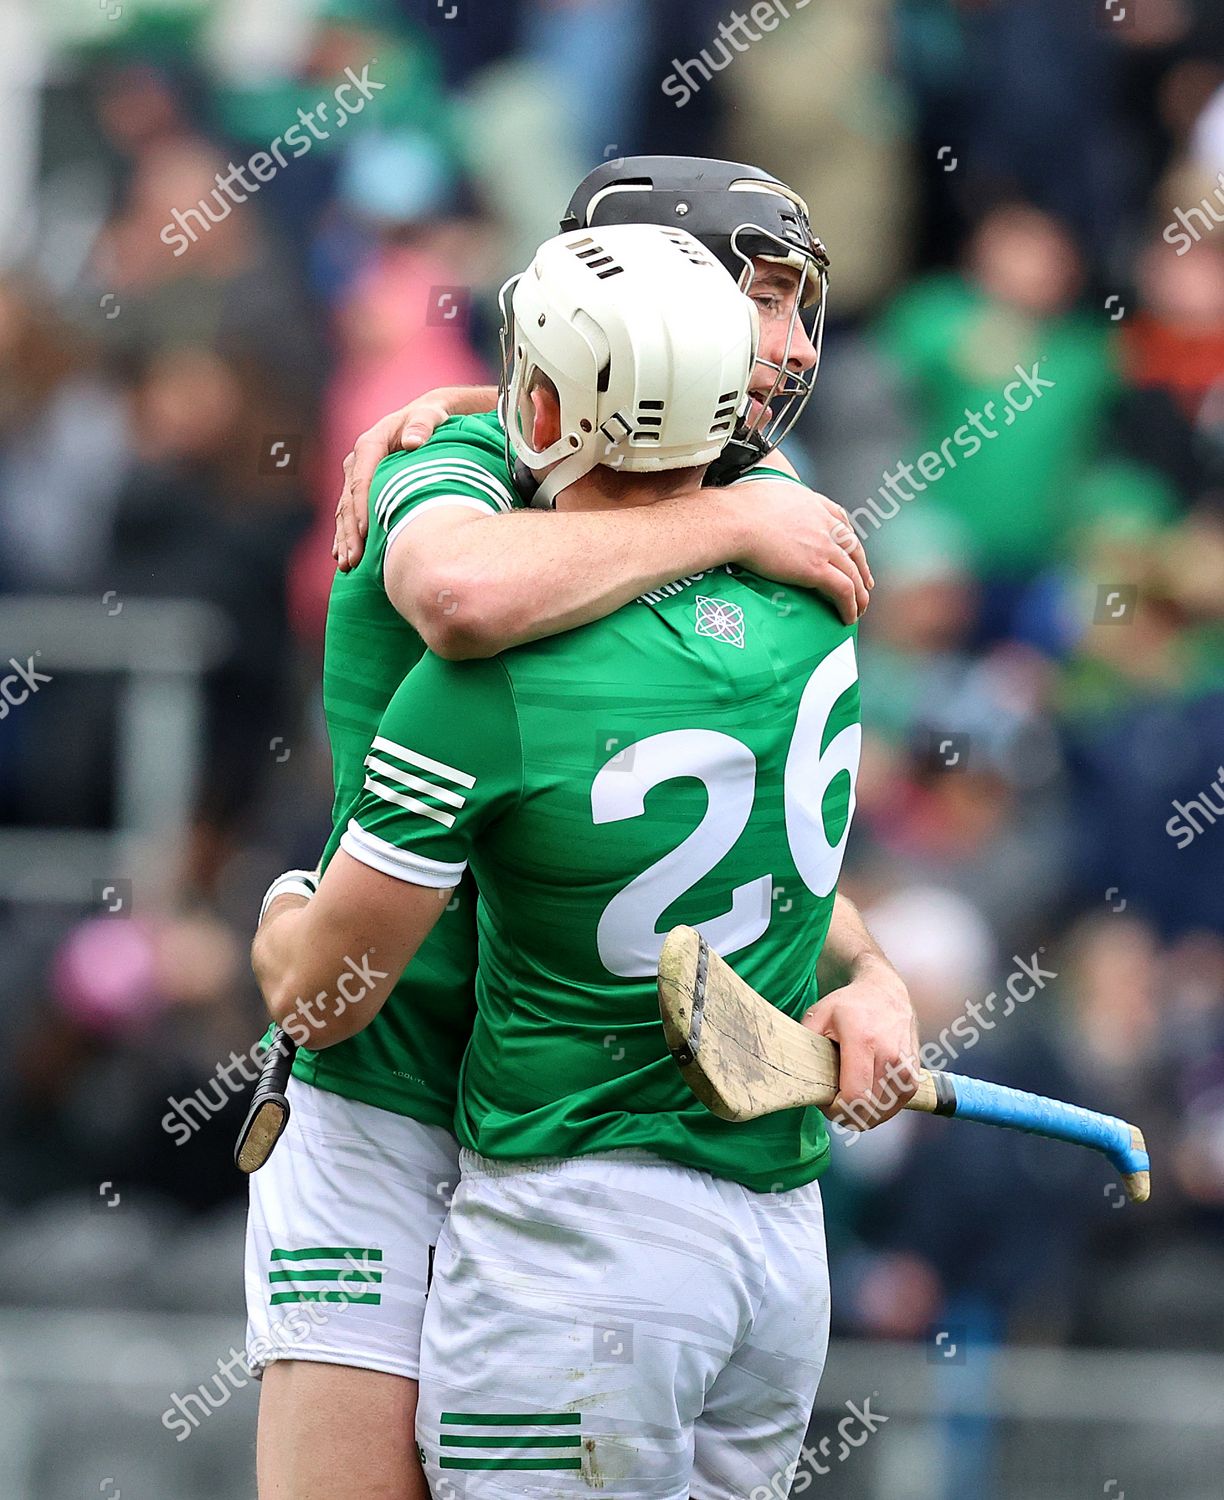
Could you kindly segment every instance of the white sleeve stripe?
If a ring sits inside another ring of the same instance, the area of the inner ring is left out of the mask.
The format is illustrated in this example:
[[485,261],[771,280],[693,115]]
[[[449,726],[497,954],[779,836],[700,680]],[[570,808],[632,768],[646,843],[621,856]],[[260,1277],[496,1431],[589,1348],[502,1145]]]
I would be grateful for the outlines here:
[[784,471],[758,467],[748,471],[731,482],[726,488],[735,487],[748,483],[760,481],[776,481],[780,480],[802,485],[802,481]]
[[418,477],[423,473],[435,473],[441,471],[470,472],[501,491],[509,498],[513,498],[512,490],[487,463],[478,462],[472,458],[461,455],[431,455],[423,451],[416,455],[418,461],[404,468],[392,478],[387,487]]
[[453,814],[436,809],[414,797],[399,793],[368,776],[364,780],[364,789],[372,792],[383,800],[399,806],[411,812],[416,813],[449,828],[454,825],[455,819]]
[[402,496],[433,482],[434,477],[440,475],[437,464],[418,464],[397,475],[390,482],[374,502],[374,510],[381,521],[392,505]]
[[384,522],[391,509],[402,500],[421,489],[450,481],[483,491],[502,509],[513,509],[514,498],[510,491],[489,471],[470,461],[457,459],[440,459],[417,464],[394,478],[378,497],[375,503],[375,511],[379,519]]
[[[433,489],[443,485],[447,486],[447,492],[439,498],[453,498],[466,500],[496,514],[510,509],[496,493],[466,477],[448,473],[434,478],[427,476],[422,484],[404,488],[387,497],[387,504],[378,503],[375,507],[376,518],[384,528],[389,529],[394,523],[396,516],[415,504],[428,504],[428,500],[414,502],[414,497],[429,489]],[[480,494],[470,494],[470,490],[478,490]]]
[[414,479],[424,475],[435,476],[439,474],[463,478],[470,477],[473,482],[487,490],[508,506],[513,506],[515,497],[513,491],[490,469],[469,459],[449,457],[430,460],[426,459],[405,472],[402,479]]
[[485,502],[474,497],[454,496],[438,496],[422,502],[399,519],[389,531],[384,548],[384,564],[394,541],[406,527],[423,514],[435,509],[448,508],[468,508],[487,515],[490,508]]
[[484,498],[488,509],[505,512],[513,508],[497,487],[472,475],[457,472],[448,467],[438,473],[409,476],[420,481],[412,484],[403,483],[393,492],[389,489],[379,500],[375,507],[375,514],[382,525],[387,526],[395,512],[423,490],[443,486],[453,486],[457,492],[463,493],[464,488],[481,492],[476,496],[469,495],[465,498]]
[[432,860],[419,854],[404,850],[364,829],[354,819],[350,821],[339,846],[354,859],[380,872],[410,883],[437,889],[447,889],[457,885],[467,867],[466,861],[454,864]]
[[381,736],[376,736],[371,743],[371,750],[379,750],[418,768],[469,789],[475,786],[477,778],[429,757],[412,751]]
[[365,766],[372,772],[376,772],[401,785],[430,795],[456,809],[462,808],[466,800],[464,796],[447,788],[439,786],[420,777],[403,771],[377,758],[372,754],[366,757]]

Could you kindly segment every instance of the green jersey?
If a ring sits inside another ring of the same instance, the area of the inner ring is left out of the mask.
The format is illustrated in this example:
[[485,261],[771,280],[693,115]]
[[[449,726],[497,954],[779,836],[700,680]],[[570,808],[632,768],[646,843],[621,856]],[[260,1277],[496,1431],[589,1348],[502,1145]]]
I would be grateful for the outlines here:
[[[335,830],[324,854],[324,866],[336,851],[349,808],[360,797],[367,774],[364,764],[383,713],[400,683],[425,650],[422,640],[387,598],[383,580],[384,559],[395,536],[424,512],[448,505],[496,513],[520,505],[506,462],[504,434],[495,414],[449,419],[418,451],[391,456],[379,466],[371,491],[368,541],[360,564],[348,574],[337,573],[328,604],[323,679],[324,708],[333,757]],[[354,1038],[320,1052],[301,1048],[294,1063],[294,1075],[315,1086],[433,1124],[451,1127],[459,1066],[471,1024],[476,956],[474,897],[470,882],[463,882],[411,967],[373,1023]],[[411,995],[411,1005],[396,1003],[404,992]]]
[[741,1125],[721,1122],[692,1097],[667,1051],[658,1012],[655,973],[664,934],[679,922],[696,926],[754,987],[793,1017],[816,1001],[815,962],[826,933],[852,810],[860,737],[854,634],[823,601],[727,566],[653,591],[600,622],[478,662],[446,663],[427,652],[395,695],[382,721],[343,845],[353,856],[413,883],[447,887],[471,868],[479,888],[477,1016],[463,1066],[455,1124],[461,1143],[492,1158],[523,1159],[636,1148],[762,1190],[791,1188],[818,1176],[828,1156],[827,1137],[819,1111],[795,1109]]

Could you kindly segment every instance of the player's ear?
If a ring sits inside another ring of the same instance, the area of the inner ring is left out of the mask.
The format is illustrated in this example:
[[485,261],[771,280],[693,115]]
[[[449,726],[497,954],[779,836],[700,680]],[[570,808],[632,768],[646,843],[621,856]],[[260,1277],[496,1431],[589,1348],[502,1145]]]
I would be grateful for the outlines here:
[[532,446],[536,452],[542,452],[558,441],[561,435],[560,404],[559,397],[551,381],[539,381],[531,391],[533,431],[532,436]]

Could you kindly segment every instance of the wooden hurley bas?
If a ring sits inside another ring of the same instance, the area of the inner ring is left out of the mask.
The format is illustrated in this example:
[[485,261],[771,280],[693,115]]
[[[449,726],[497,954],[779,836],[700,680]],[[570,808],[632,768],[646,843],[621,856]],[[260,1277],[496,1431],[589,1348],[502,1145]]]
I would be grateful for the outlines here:
[[[813,1105],[825,1111],[838,1090],[839,1061],[836,1045],[789,1018],[758,994],[691,928],[680,926],[670,931],[659,958],[658,987],[660,1010],[668,1046],[691,1090],[714,1114],[729,1121],[745,1121],[788,1108]],[[1045,1097],[946,1072],[922,1070],[917,1091],[905,1108],[986,1123],[1086,1146],[1104,1153],[1121,1175],[1129,1200],[1140,1203],[1150,1197],[1149,1160],[1141,1130],[1123,1120]]]

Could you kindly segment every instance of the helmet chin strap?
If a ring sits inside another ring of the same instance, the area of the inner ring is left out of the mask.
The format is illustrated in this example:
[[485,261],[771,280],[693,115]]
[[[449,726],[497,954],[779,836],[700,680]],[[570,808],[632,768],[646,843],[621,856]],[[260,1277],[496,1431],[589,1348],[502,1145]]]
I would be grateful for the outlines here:
[[[554,509],[557,496],[566,488],[602,464],[612,468],[619,468],[625,457],[625,450],[619,446],[623,438],[629,434],[630,426],[623,415],[619,412],[606,420],[595,437],[604,439],[603,452],[593,451],[589,443],[577,451],[561,459],[540,479],[530,500],[532,507]],[[621,434],[615,434],[614,424],[619,424],[623,430]]]
[[708,466],[703,481],[703,487],[722,487],[740,477],[767,457],[770,451],[755,433],[743,439],[737,434],[727,441],[722,451]]
[[556,463],[540,480],[530,503],[535,508],[554,509],[556,498],[563,490],[580,479],[597,466],[598,460],[590,452],[580,450]]

